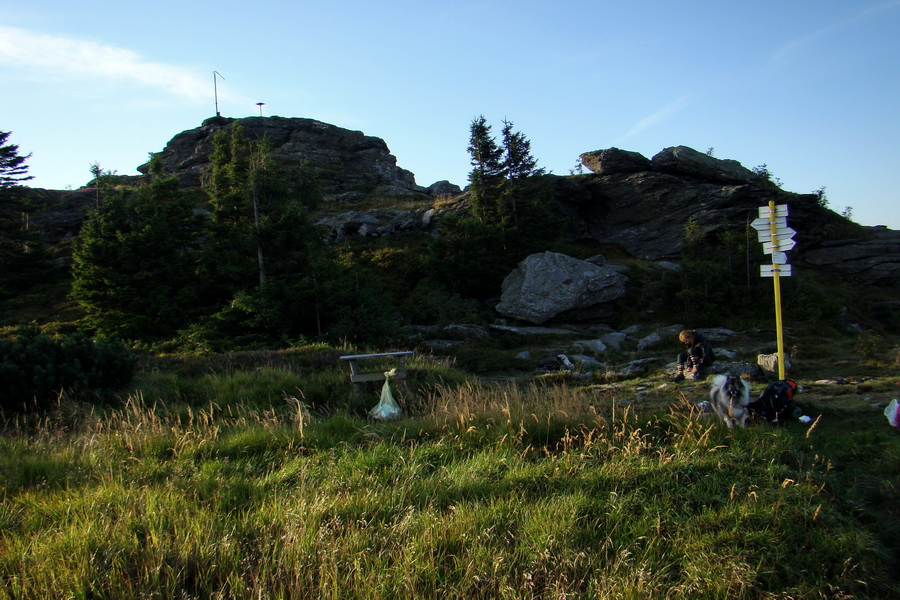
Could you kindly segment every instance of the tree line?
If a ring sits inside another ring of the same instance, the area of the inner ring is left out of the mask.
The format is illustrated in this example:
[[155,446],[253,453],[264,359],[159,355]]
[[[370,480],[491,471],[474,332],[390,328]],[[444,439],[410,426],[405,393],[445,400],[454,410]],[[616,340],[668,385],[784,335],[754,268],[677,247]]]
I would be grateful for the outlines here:
[[[223,351],[238,348],[286,346],[312,337],[386,344],[405,324],[441,324],[489,321],[505,276],[528,254],[550,250],[572,253],[597,251],[566,240],[555,205],[554,185],[532,154],[530,141],[505,118],[498,137],[483,115],[470,121],[468,152],[472,163],[466,195],[468,209],[442,215],[439,236],[406,233],[402,238],[348,239],[338,245],[327,244],[312,221],[324,198],[313,165],[278,163],[266,139],[247,139],[239,120],[214,134],[209,166],[200,189],[186,189],[151,155],[148,172],[137,186],[127,186],[97,165],[92,168],[97,195],[73,246],[70,295],[84,313],[77,326],[96,337],[123,340],[152,349]],[[620,308],[622,319],[639,319],[638,310],[660,310],[697,325],[718,321],[722,312],[751,319],[759,314],[759,281],[746,275],[750,249],[745,231],[727,231],[722,239],[708,239],[687,223],[681,272],[660,276],[654,270],[632,272],[631,299]],[[0,131],[0,301],[23,291],[49,269],[39,235],[25,225],[31,209],[20,184],[28,179],[26,158]],[[814,297],[809,306],[831,306]]]
[[[479,318],[482,299],[499,292],[501,279],[526,255],[547,239],[548,214],[540,189],[527,186],[528,179],[543,173],[530,151],[530,142],[505,119],[500,143],[483,117],[472,120],[469,152],[472,160],[469,191],[472,210],[470,215],[446,218],[441,236],[388,248],[383,243],[367,242],[340,248],[325,243],[312,218],[322,202],[322,192],[313,165],[277,163],[267,139],[248,139],[239,121],[214,133],[209,167],[200,190],[183,188],[176,177],[165,174],[158,157],[151,155],[148,171],[137,186],[126,185],[96,164],[91,169],[98,199],[87,212],[72,250],[71,295],[84,312],[78,327],[101,338],[128,340],[133,343],[209,350],[287,344],[308,337],[362,340],[386,340],[404,323]],[[11,214],[27,215],[30,209],[23,202],[12,204],[21,183],[28,180],[26,159],[15,145],[6,145],[0,157],[4,217],[3,246],[21,249],[14,255],[4,252],[5,272],[23,274],[26,260],[40,255],[39,237],[18,226]],[[23,246],[29,235],[33,248]]]
[[263,345],[276,342],[286,344],[308,335],[377,336],[387,324],[375,299],[354,293],[357,275],[351,265],[343,265],[334,250],[325,245],[310,219],[322,196],[314,170],[308,165],[279,165],[273,159],[267,139],[249,140],[238,121],[230,127],[215,132],[210,166],[200,191],[182,189],[177,177],[164,175],[158,157],[152,157],[144,182],[136,188],[115,190],[104,183],[105,174],[95,182],[102,191],[99,203],[89,211],[73,250],[72,296],[86,312],[81,324],[99,336],[148,341],[176,338],[182,346],[214,350],[231,347]]

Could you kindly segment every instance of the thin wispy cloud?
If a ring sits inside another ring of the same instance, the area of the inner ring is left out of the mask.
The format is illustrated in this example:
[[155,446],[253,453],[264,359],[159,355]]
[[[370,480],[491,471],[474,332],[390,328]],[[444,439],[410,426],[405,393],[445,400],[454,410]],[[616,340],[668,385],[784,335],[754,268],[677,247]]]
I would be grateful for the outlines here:
[[829,34],[888,10],[900,8],[900,0],[893,0],[868,7],[832,24],[796,38],[790,41],[775,52],[773,57],[777,63],[787,60],[793,52]]
[[673,115],[683,110],[690,105],[692,99],[692,95],[684,95],[638,121],[629,131],[619,138],[616,143],[620,143],[630,138],[640,134],[664,121]]
[[147,60],[131,50],[73,38],[43,34],[19,28],[0,26],[0,63],[28,70],[31,77],[39,76],[49,81],[55,81],[68,76],[85,77],[111,84],[139,85],[156,89],[192,102],[207,100],[209,95],[209,82],[196,73],[182,67]]

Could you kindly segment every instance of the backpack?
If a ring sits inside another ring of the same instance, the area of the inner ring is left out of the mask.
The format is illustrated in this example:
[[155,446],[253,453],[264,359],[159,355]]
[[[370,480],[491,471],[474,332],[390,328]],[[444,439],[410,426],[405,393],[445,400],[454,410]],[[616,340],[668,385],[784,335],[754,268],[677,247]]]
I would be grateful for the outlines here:
[[779,380],[769,384],[756,400],[750,403],[747,408],[753,416],[762,418],[769,422],[775,423],[784,418],[791,418],[801,411],[794,404],[793,398],[798,386],[793,380]]

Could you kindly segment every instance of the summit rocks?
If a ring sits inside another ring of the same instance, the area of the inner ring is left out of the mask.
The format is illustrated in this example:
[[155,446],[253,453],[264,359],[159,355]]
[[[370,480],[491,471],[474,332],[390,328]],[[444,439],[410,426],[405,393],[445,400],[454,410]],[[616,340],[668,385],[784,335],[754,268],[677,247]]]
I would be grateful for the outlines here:
[[[219,130],[229,128],[235,121],[239,121],[249,139],[267,138],[271,144],[273,159],[284,164],[308,164],[317,171],[326,194],[345,194],[349,192],[362,192],[392,196],[428,197],[428,190],[416,184],[414,174],[397,166],[397,160],[390,152],[383,139],[308,118],[287,118],[274,116],[237,119],[216,116],[205,120],[200,127],[182,132],[173,137],[159,154],[164,170],[179,177],[186,186],[199,188],[204,169],[209,165],[214,134]],[[137,169],[145,173],[149,165],[143,165]]]

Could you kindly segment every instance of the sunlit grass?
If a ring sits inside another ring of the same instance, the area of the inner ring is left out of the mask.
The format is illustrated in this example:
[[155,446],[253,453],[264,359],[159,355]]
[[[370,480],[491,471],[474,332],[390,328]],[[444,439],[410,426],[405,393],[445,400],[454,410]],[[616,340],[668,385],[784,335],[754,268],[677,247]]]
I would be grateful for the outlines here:
[[846,477],[841,462],[883,456],[880,472],[897,473],[900,456],[890,450],[894,432],[870,428],[853,448],[832,445],[844,433],[828,423],[728,431],[677,395],[664,410],[645,412],[613,396],[551,385],[437,384],[415,388],[414,410],[402,421],[378,424],[340,412],[311,410],[301,394],[289,395],[278,389],[296,384],[284,373],[269,370],[262,376],[211,376],[198,387],[215,391],[189,396],[171,391],[181,383],[159,380],[114,410],[71,409],[41,420],[9,423],[0,445],[0,598],[634,598],[891,597],[898,591],[893,558],[878,528],[897,531],[897,523],[873,523],[877,517],[896,519],[897,488],[885,481],[872,513],[859,512],[875,490]]

